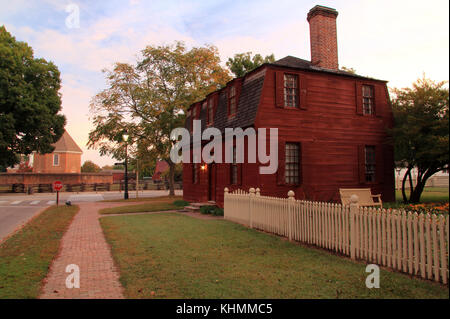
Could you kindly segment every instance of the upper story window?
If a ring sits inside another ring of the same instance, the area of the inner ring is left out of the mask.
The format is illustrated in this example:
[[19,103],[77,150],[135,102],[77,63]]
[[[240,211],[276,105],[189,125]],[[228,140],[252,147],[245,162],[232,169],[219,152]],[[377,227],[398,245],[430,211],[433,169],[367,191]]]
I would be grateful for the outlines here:
[[285,146],[285,183],[288,184],[298,185],[300,182],[300,147],[298,143],[286,143]]
[[236,102],[236,87],[237,86],[233,85],[230,87],[229,94],[229,114],[230,116],[235,114],[236,112],[237,103]]
[[362,88],[363,108],[363,114],[366,115],[373,115],[375,110],[374,109],[374,87],[370,85],[363,85]]
[[53,166],[59,166],[59,154],[54,154],[53,157]]
[[212,124],[213,123],[214,113],[214,109],[213,100],[211,97],[208,102],[208,111],[207,122],[208,124]]
[[376,163],[376,159],[375,146],[365,146],[365,178],[366,182],[375,182]]
[[284,106],[287,107],[291,107],[298,108],[299,104],[298,89],[298,75],[286,74],[284,76]]

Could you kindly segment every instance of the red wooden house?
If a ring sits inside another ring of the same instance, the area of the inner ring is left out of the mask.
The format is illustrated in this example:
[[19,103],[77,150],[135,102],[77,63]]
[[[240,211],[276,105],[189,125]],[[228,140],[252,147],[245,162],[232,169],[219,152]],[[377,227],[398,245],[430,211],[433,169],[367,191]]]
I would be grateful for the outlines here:
[[269,176],[259,174],[260,163],[248,163],[246,153],[244,163],[183,164],[183,195],[185,200],[193,202],[215,201],[219,206],[223,206],[224,188],[247,190],[251,187],[259,187],[262,195],[286,197],[289,190],[293,190],[297,199],[339,202],[339,188],[371,188],[373,194],[382,194],[382,201],[394,201],[394,171],[393,148],[387,142],[387,130],[394,124],[386,82],[343,71],[338,68],[336,24],[337,10],[316,5],[308,14],[311,42],[311,62],[290,56],[269,64],[265,64],[242,77],[230,81],[226,87],[209,95],[206,99],[192,105],[187,111],[186,128],[192,132],[192,120],[202,120],[202,130],[211,125],[224,132],[225,128],[278,128],[278,172]]

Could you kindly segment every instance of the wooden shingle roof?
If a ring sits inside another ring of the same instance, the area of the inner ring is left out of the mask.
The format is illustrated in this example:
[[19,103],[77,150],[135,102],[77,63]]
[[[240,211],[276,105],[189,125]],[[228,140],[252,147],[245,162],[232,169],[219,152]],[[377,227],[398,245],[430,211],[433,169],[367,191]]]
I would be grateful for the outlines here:
[[[319,72],[342,76],[380,81],[372,78],[362,76],[342,70],[331,70],[322,68],[314,65],[309,61],[291,56],[287,56],[272,63],[267,63],[250,72],[243,77],[232,81],[242,81],[242,86],[237,108],[236,116],[232,117],[228,117],[227,102],[227,89],[224,88],[212,94],[219,94],[218,103],[216,109],[212,126],[219,129],[223,133],[225,128],[234,128],[238,127],[245,128],[254,125],[265,77],[266,66],[280,68],[278,67],[314,72]],[[192,108],[200,104],[200,108],[199,115],[197,119],[202,121],[201,131],[206,130],[207,108],[203,107],[204,102],[211,98],[211,93],[205,100],[193,104],[188,110],[185,125],[185,129],[191,130],[191,124]],[[227,83],[227,88],[230,84],[231,83]]]
[[61,137],[56,143],[52,144],[55,148],[54,152],[65,152],[78,153],[82,153],[81,149],[67,132],[68,131],[64,131],[63,135]]

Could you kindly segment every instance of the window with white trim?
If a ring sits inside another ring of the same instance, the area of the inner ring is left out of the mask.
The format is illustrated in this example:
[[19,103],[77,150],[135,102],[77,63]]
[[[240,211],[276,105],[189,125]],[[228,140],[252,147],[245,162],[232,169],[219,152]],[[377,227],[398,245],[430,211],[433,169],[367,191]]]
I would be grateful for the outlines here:
[[285,183],[288,184],[298,185],[300,182],[300,147],[298,143],[286,143],[285,146]]
[[365,146],[365,178],[366,182],[375,182],[376,164],[376,155],[375,146]]
[[370,85],[363,85],[362,87],[363,107],[363,114],[366,115],[373,115],[375,111],[374,108],[374,87]]
[[285,74],[284,77],[284,105],[285,107],[289,107],[298,108],[299,104],[298,89],[298,75],[289,74]]
[[236,89],[235,85],[233,85],[230,87],[229,94],[229,110],[228,115],[230,116],[235,114],[236,112],[237,103],[236,102]]
[[53,166],[59,166],[59,154],[53,154]]

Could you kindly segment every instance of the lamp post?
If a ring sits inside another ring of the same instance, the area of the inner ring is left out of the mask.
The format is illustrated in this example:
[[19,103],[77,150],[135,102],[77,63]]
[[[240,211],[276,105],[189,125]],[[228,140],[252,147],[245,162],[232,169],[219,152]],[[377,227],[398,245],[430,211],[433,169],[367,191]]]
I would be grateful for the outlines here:
[[125,142],[125,160],[124,164],[125,168],[125,185],[124,194],[124,198],[126,201],[129,197],[128,190],[128,170],[127,166],[128,158],[128,153],[127,151],[129,134],[128,133],[126,129],[123,134],[123,139]]

